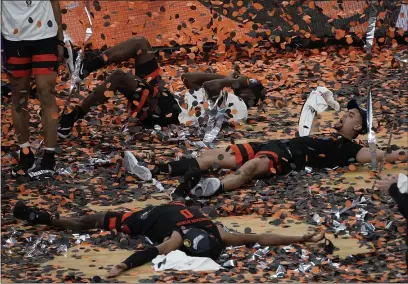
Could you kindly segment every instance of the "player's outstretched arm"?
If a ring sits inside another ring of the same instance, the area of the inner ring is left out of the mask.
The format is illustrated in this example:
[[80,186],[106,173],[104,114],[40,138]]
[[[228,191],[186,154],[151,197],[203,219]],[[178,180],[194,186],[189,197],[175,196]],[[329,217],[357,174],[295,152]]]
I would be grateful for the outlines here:
[[[396,150],[386,155],[386,162],[394,162],[401,159],[406,159],[407,157],[407,151],[405,150]],[[371,156],[370,149],[367,147],[363,147],[357,154],[356,158],[357,162],[362,163],[370,163],[371,161]],[[383,159],[385,154],[385,151],[379,150],[377,150],[377,158],[380,163]],[[405,155],[401,155],[401,151],[405,153]]]
[[109,271],[108,278],[112,278],[117,276],[124,271],[136,267],[140,266],[144,264],[153,260],[157,256],[163,254],[167,254],[173,251],[178,249],[182,244],[182,238],[179,232],[174,231],[168,240],[165,241],[158,246],[149,248],[136,252],[129,257],[123,262],[115,266]]
[[253,244],[258,243],[263,246],[268,246],[287,245],[295,243],[306,242],[311,242],[315,243],[321,241],[325,236],[325,232],[317,232],[304,234],[303,236],[292,236],[273,234],[250,234],[230,233],[226,231],[219,227],[219,231],[223,242],[227,245],[235,246]]
[[181,75],[181,78],[185,86],[189,89],[197,90],[202,87],[203,83],[209,81],[215,80],[218,79],[222,79],[226,78],[226,76],[219,74],[210,73],[202,72],[192,72]]

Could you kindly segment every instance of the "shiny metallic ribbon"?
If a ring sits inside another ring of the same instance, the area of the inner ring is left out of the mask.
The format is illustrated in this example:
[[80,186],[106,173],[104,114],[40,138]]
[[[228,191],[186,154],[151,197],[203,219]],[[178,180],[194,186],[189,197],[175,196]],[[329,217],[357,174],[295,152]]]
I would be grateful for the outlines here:
[[225,120],[225,115],[222,111],[222,109],[219,109],[218,104],[221,99],[225,99],[226,94],[225,96],[224,92],[220,92],[220,94],[214,104],[211,100],[208,100],[209,104],[209,118],[207,124],[207,129],[204,136],[203,142],[208,146],[214,141],[221,129],[222,125]]
[[[371,56],[367,58],[367,80],[368,84],[367,107],[367,116],[368,138],[368,142],[371,155],[371,160],[372,170],[376,170],[377,166],[377,156],[376,152],[377,150],[376,143],[376,139],[374,131],[372,130],[373,120],[372,98],[371,89],[370,63]],[[371,55],[372,51],[373,42],[375,34],[376,21],[377,15],[377,11],[374,6],[375,1],[371,0],[368,13],[368,24],[366,36],[366,43],[365,47],[367,55]]]
[[368,14],[368,24],[366,36],[366,43],[365,47],[366,51],[367,54],[371,54],[375,32],[376,23],[377,11],[374,5],[375,1],[371,0],[370,3]]
[[[68,99],[65,104],[63,109],[62,114],[64,114],[70,102],[72,95],[74,91],[75,90],[79,92],[80,88],[79,84],[81,80],[79,75],[80,73],[81,65],[83,58],[83,53],[82,49],[80,50],[79,50],[77,58],[75,59],[75,63],[73,66],[73,62],[68,62],[72,68],[72,66],[74,67],[73,71],[71,75],[70,90],[69,89]],[[84,40],[84,47],[91,37],[93,33],[92,28],[92,23],[89,11],[89,0],[88,0],[85,7],[85,11],[87,15],[90,26],[86,29],[86,32]],[[68,51],[70,58],[68,59],[73,61],[73,56],[72,49],[70,46],[70,42]],[[65,33],[64,35],[64,42],[67,43],[67,39],[69,42],[69,37],[66,33],[67,37],[65,39]]]
[[374,171],[377,167],[377,149],[376,142],[377,142],[375,134],[373,130],[372,131],[373,123],[373,117],[372,98],[371,91],[370,89],[367,98],[367,118],[368,138],[368,142],[369,148],[371,155],[371,165]]

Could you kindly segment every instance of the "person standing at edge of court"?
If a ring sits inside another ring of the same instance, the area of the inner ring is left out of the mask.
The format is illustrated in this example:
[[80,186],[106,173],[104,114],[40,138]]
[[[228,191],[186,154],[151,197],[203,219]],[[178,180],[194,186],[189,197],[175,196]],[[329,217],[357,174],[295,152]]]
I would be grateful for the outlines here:
[[[13,176],[27,175],[32,176],[53,175],[55,168],[55,151],[57,135],[58,113],[56,102],[56,82],[58,63],[62,61],[64,54],[64,46],[60,5],[58,0],[48,0],[44,1],[1,1],[2,8],[1,27],[2,38],[6,59],[6,67],[12,90],[12,117],[20,149],[20,159],[18,165],[13,168],[12,172]],[[34,75],[42,111],[42,124],[44,133],[45,151],[40,166],[36,168],[34,155],[30,147],[29,136],[29,124],[28,97],[30,90],[30,75]]]

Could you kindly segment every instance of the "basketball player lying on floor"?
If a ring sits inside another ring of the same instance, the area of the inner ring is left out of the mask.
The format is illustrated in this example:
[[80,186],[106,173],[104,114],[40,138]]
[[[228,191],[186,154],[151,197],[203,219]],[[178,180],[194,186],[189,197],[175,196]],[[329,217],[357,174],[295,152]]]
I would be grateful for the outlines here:
[[96,213],[80,217],[61,217],[57,219],[53,218],[48,212],[39,210],[26,206],[22,201],[18,201],[13,211],[15,218],[28,221],[32,224],[41,224],[79,231],[94,229],[115,230],[133,236],[144,235],[159,245],[135,252],[121,263],[113,267],[109,273],[108,277],[115,277],[124,271],[144,264],[153,260],[156,256],[169,253],[178,249],[191,256],[208,257],[216,261],[226,246],[235,246],[259,243],[263,246],[270,246],[287,245],[300,242],[318,242],[324,238],[325,233],[309,233],[302,236],[290,236],[271,234],[243,234],[226,232],[221,226],[214,223],[195,208],[186,207],[183,202],[178,201],[163,205],[147,207],[137,212],[129,212],[125,213],[113,212]]
[[[322,169],[346,166],[354,162],[363,163],[371,163],[371,155],[369,149],[352,141],[360,135],[367,132],[367,115],[365,110],[361,108],[355,100],[348,102],[346,114],[333,126],[337,132],[329,135],[309,136],[288,139],[272,140],[261,143],[234,144],[226,148],[205,151],[197,158],[182,159],[157,166],[153,173],[168,173],[173,176],[183,175],[190,169],[195,168],[205,171],[215,166],[221,169],[239,169],[233,174],[227,175],[221,180],[217,178],[208,178],[200,186],[193,188],[186,188],[187,192],[198,197],[203,196],[210,196],[218,192],[234,190],[256,178],[264,178],[273,175],[284,175],[289,173],[293,170],[301,170],[307,167]],[[151,175],[149,170],[138,163],[135,157],[135,167],[138,177]],[[401,151],[394,151],[386,156],[387,162],[395,162],[400,155]],[[384,156],[384,151],[377,149],[377,157],[380,162]],[[314,120],[312,132],[319,132],[317,119]],[[199,171],[189,176],[200,175]]]
[[[170,124],[179,124],[178,116],[181,110],[172,93],[164,87],[165,83],[161,80],[159,67],[150,44],[144,37],[135,37],[106,50],[102,53],[96,51],[86,52],[83,61],[80,75],[83,79],[92,72],[109,65],[123,62],[132,58],[135,60],[135,74],[125,72],[120,69],[115,70],[103,83],[98,85],[84,100],[80,105],[75,107],[72,112],[61,117],[58,132],[59,137],[66,138],[77,120],[81,119],[89,112],[92,107],[106,103],[112,95],[119,91],[128,99],[128,111],[134,115],[147,127],[151,127],[155,125],[166,126]],[[217,98],[223,88],[230,87],[234,89],[234,93],[243,100],[247,107],[254,106],[264,99],[266,91],[259,81],[245,77],[233,76],[227,76],[215,74],[195,72],[182,75],[181,78],[188,89],[197,90],[203,87],[210,98]]]

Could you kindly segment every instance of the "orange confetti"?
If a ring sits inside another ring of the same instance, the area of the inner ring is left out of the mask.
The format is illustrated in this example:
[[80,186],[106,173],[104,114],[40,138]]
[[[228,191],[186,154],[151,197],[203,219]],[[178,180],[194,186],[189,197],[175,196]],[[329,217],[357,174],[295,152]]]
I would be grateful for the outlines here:
[[311,17],[309,15],[305,15],[304,17],[303,15],[303,20],[308,24],[312,23],[311,22]]
[[314,266],[312,269],[312,273],[317,274],[319,273],[319,267],[318,266]]
[[28,147],[24,147],[22,150],[22,152],[26,155],[30,154],[29,153],[29,148]]
[[39,29],[42,25],[42,22],[40,20],[36,22],[38,23],[36,24]]
[[112,91],[107,90],[107,91],[104,92],[104,96],[110,98],[114,96],[114,92]]
[[13,34],[17,34],[19,31],[16,27],[13,32]]
[[384,166],[385,169],[390,170],[393,168],[393,165],[389,163],[385,163]]
[[253,7],[257,10],[258,10],[258,11],[263,9],[263,6],[261,4],[257,3],[253,3]]
[[349,165],[348,169],[351,171],[355,171],[356,170],[356,166],[355,166],[351,164],[352,165]]

